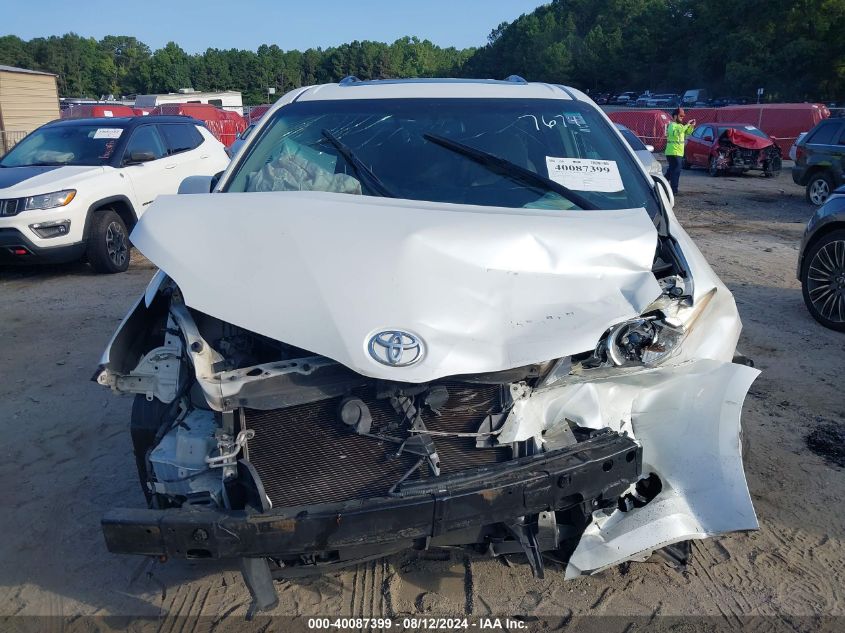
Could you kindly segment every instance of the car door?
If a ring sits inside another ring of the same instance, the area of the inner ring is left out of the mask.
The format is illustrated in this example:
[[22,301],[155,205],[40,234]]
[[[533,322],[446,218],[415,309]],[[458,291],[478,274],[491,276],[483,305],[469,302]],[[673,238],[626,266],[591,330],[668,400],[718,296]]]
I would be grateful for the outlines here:
[[845,174],[843,173],[845,170],[845,125],[843,125],[837,141],[836,145],[831,147],[834,179],[836,180],[835,185],[838,186],[842,184],[845,180]]
[[685,149],[685,158],[690,165],[703,165],[701,157],[705,150],[703,146],[703,137],[706,131],[711,127],[706,125],[695,129],[691,135],[687,139]]
[[[139,216],[161,193],[175,193],[172,183],[175,179],[173,172],[175,165],[168,155],[166,147],[155,125],[150,124],[137,127],[133,132],[124,151],[122,172],[130,181],[137,203],[135,207]],[[137,159],[142,154],[147,154],[150,159],[141,161]]]
[[206,163],[210,163],[211,152],[204,142],[204,138],[193,123],[160,123],[158,126],[174,166],[175,189],[171,192],[175,194],[181,182],[189,176],[198,175],[208,175],[215,173],[212,167],[206,167]]

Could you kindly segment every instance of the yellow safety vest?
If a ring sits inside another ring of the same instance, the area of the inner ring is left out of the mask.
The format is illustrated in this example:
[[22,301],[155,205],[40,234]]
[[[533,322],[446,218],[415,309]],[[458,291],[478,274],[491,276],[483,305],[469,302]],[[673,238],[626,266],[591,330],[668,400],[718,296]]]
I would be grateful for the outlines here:
[[672,121],[668,124],[666,132],[667,140],[665,151],[665,156],[684,156],[684,151],[685,135],[691,132],[695,128],[690,124],[683,124]]

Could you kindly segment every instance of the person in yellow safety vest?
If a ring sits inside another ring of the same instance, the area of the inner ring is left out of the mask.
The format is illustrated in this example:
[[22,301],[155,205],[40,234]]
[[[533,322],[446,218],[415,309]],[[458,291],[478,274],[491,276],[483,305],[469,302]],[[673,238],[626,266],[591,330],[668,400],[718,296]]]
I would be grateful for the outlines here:
[[672,111],[673,121],[668,124],[666,131],[666,141],[665,155],[669,165],[664,175],[669,181],[674,194],[678,195],[679,181],[684,153],[685,136],[693,131],[696,121],[691,119],[688,124],[684,124],[685,112],[681,107]]

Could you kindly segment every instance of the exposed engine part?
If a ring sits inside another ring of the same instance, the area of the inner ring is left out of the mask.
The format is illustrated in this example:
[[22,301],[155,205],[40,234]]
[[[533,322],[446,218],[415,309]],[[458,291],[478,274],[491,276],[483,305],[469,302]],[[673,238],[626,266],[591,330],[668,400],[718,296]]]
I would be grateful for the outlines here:
[[149,482],[152,492],[174,498],[187,498],[192,495],[208,494],[215,505],[222,505],[222,479],[219,471],[212,470],[205,459],[219,446],[215,435],[217,428],[214,416],[211,412],[195,410],[188,414],[165,434],[149,454],[149,461],[152,467],[153,481]]
[[370,432],[372,424],[372,416],[366,404],[360,398],[352,397],[348,397],[341,400],[339,407],[339,415],[342,422],[351,427],[360,435],[365,435]]
[[239,432],[235,438],[225,432],[218,430],[215,436],[218,454],[214,456],[208,456],[204,459],[209,468],[221,468],[235,465],[239,454],[248,441],[255,436],[255,431],[251,429],[247,429]]

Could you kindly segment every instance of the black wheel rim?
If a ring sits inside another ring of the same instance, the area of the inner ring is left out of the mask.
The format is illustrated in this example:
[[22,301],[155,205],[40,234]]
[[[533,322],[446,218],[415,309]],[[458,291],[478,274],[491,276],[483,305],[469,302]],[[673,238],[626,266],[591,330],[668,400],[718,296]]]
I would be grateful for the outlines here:
[[834,323],[845,323],[845,241],[837,240],[828,243],[818,250],[810,264],[807,285],[808,295],[812,304],[821,316]]
[[819,205],[823,204],[826,200],[829,194],[829,186],[826,180],[820,178],[812,182],[810,186],[810,198],[813,203]]
[[122,226],[117,222],[111,222],[106,229],[106,246],[109,259],[116,267],[122,267],[126,262],[128,254],[128,247],[125,232]]

